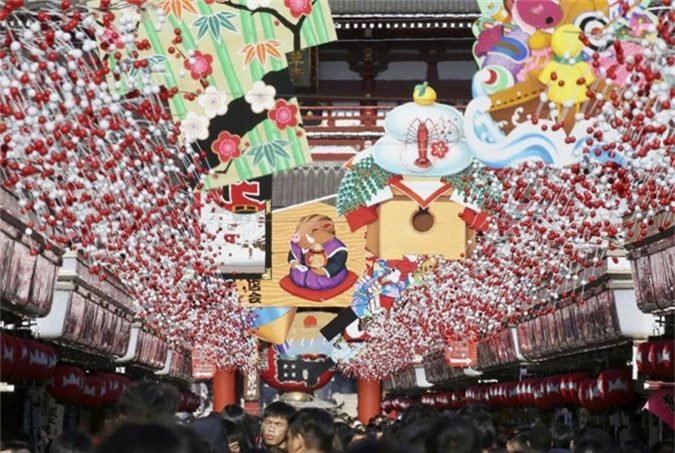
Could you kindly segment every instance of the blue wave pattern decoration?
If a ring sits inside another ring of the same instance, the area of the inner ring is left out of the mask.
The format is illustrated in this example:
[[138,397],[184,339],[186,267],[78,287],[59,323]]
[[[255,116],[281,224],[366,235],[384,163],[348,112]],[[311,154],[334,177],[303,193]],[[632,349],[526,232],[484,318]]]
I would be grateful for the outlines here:
[[544,132],[531,128],[516,128],[507,137],[482,107],[486,100],[482,102],[472,102],[467,108],[465,116],[466,134],[476,159],[489,167],[496,168],[504,168],[528,160],[537,160],[542,161],[549,165],[554,165],[560,162],[560,151],[555,140]]

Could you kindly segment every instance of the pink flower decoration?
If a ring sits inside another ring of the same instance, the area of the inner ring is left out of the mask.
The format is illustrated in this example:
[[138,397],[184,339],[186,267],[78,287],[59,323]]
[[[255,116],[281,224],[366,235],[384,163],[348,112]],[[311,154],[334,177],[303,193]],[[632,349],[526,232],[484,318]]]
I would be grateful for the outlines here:
[[268,117],[275,122],[278,129],[282,130],[289,126],[293,127],[298,124],[297,114],[298,110],[297,106],[290,104],[281,99],[276,101],[274,108],[268,112]]
[[[199,51],[195,51],[193,56],[189,58],[184,61],[184,67],[190,70],[192,78],[196,80],[206,77],[212,74],[212,65],[213,57],[208,54],[204,54]],[[195,60],[191,63],[190,62],[191,60]]]
[[445,142],[440,141],[436,141],[431,143],[431,155],[442,159],[449,151],[450,150],[448,146]]
[[284,5],[289,8],[292,16],[297,18],[303,15],[307,16],[312,13],[312,4],[311,0],[284,0]]
[[241,141],[241,136],[233,135],[226,131],[219,132],[219,134],[217,139],[212,143],[211,150],[216,153],[222,163],[227,163],[232,159],[240,156],[241,152],[239,148]]

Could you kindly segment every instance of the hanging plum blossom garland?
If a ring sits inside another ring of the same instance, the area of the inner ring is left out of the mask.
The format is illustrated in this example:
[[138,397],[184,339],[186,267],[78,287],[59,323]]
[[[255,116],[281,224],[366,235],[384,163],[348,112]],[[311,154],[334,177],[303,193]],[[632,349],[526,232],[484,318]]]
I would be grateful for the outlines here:
[[[166,101],[175,94],[153,84],[147,71],[153,70],[151,62],[137,58],[137,49],[147,48],[149,43],[135,41],[135,25],[125,20],[112,37],[108,27],[120,11],[139,8],[136,4],[102,1],[99,11],[66,0],[29,3],[13,0],[0,8],[0,117],[0,183],[19,197],[23,213],[33,213],[36,219],[23,233],[28,236],[38,232],[48,239],[45,249],[57,245],[79,253],[88,261],[90,271],[104,280],[109,272],[124,283],[134,297],[147,324],[162,333],[169,342],[190,342],[204,345],[217,366],[224,368],[254,366],[258,347],[248,331],[249,313],[238,305],[238,294],[232,283],[214,276],[213,260],[205,257],[202,244],[216,236],[206,236],[199,222],[199,207],[192,195],[193,186],[212,170],[200,167],[199,156],[179,144],[180,124],[173,122]],[[205,197],[210,202],[217,202],[214,192]],[[97,37],[105,42],[100,53]]]
[[[443,261],[427,275],[423,283],[409,288],[402,301],[386,315],[373,320],[368,328],[369,340],[357,357],[340,367],[344,373],[360,377],[382,379],[405,367],[416,358],[436,351],[450,341],[477,341],[521,320],[553,312],[560,300],[580,298],[572,290],[593,282],[595,268],[601,268],[607,259],[615,260],[626,243],[643,239],[647,232],[671,227],[675,203],[675,106],[671,101],[675,96],[675,7],[666,0],[656,27],[657,39],[637,41],[642,48],[642,54],[624,57],[620,40],[613,40],[620,68],[628,73],[628,82],[604,100],[598,99],[599,113],[588,130],[583,151],[586,156],[580,163],[561,169],[530,162],[505,170],[488,170],[501,184],[501,198],[464,193],[468,201],[477,203],[494,216],[489,230],[471,246],[475,248],[470,257],[462,261]],[[600,162],[594,158],[603,154],[622,163]],[[597,65],[600,59],[594,55],[593,62]]]

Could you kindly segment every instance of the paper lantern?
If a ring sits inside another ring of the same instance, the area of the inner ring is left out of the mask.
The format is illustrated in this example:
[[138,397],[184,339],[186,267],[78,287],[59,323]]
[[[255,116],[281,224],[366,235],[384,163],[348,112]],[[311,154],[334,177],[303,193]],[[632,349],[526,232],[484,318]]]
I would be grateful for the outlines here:
[[661,340],[652,343],[649,350],[648,358],[650,367],[653,375],[659,377],[672,378],[675,373],[673,366],[673,340]]
[[563,396],[566,404],[582,404],[579,395],[580,386],[589,376],[585,373],[576,373],[567,376],[565,380],[566,384],[566,388],[565,392]]
[[121,376],[116,374],[108,373],[97,373],[93,376],[95,376],[102,380],[105,386],[105,392],[102,399],[101,404],[106,404],[115,403],[120,397],[124,388],[123,385],[123,381]]
[[583,407],[590,410],[589,403],[589,394],[587,388],[588,382],[591,380],[586,379],[582,382],[577,384],[578,400],[579,404]]
[[6,380],[11,378],[14,366],[17,356],[17,348],[13,337],[3,332],[0,337],[1,344],[0,351],[0,375]]
[[12,378],[16,380],[19,379],[28,379],[30,378],[27,373],[28,369],[29,353],[29,345],[26,340],[14,336],[12,339],[15,349],[13,358],[12,373]]
[[608,370],[601,373],[598,377],[597,382],[600,394],[603,400],[609,405],[624,405],[632,401],[633,397],[633,386],[630,370]]
[[636,364],[639,372],[643,374],[648,375],[652,374],[653,370],[651,364],[649,360],[649,352],[651,347],[653,343],[649,342],[643,342],[638,345],[636,349]]
[[466,393],[464,390],[461,390],[450,393],[450,403],[453,409],[458,409],[468,404],[466,401]]
[[55,351],[51,347],[33,340],[23,339],[19,348],[20,358],[20,365],[15,372],[15,377],[23,379],[38,380],[38,381],[48,379],[53,373],[56,366],[57,359]]
[[548,377],[545,381],[546,389],[546,395],[548,400],[551,405],[558,405],[563,404],[563,398],[561,392],[561,383],[563,377],[559,376]]
[[201,403],[201,399],[200,396],[192,392],[181,393],[181,398],[178,409],[179,412],[193,412],[198,409]]
[[609,406],[609,405],[604,399],[601,394],[597,379],[587,379],[579,385],[579,399],[582,406],[589,410],[598,412],[606,410]]
[[72,366],[57,366],[52,376],[47,382],[47,391],[50,396],[56,400],[68,403],[73,403],[77,401],[83,393],[86,379],[86,375],[80,368]]
[[335,373],[334,363],[329,357],[323,354],[302,354],[291,357],[280,355],[275,348],[270,346],[267,351],[267,366],[260,372],[260,378],[268,385],[282,392],[300,391],[304,392],[313,391],[321,388],[329,382]]
[[105,381],[100,377],[93,375],[86,376],[84,389],[82,395],[79,400],[79,404],[85,407],[96,407],[101,405],[104,403],[107,391]]
[[533,384],[534,402],[535,406],[541,409],[548,409],[551,405],[546,392],[547,387],[546,383],[546,379],[541,379]]

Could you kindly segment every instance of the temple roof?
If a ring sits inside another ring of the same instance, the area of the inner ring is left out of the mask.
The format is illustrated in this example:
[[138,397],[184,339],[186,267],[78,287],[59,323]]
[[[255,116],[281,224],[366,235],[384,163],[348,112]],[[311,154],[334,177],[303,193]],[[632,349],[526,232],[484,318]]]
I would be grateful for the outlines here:
[[[477,0],[328,0],[333,14],[337,16],[347,15],[351,16],[358,15],[376,16],[415,15],[423,16],[436,15],[448,17],[467,15],[476,15],[480,14]],[[663,4],[663,0],[652,0],[649,8],[660,9]]]
[[419,14],[423,15],[434,14],[442,14],[446,15],[457,14],[475,14],[479,13],[477,1],[473,0],[358,0],[329,0],[331,10],[334,15],[353,14]]
[[[291,206],[334,195],[338,192],[340,182],[346,171],[344,167],[344,161],[316,161],[307,165],[282,172],[273,176],[272,208],[276,209]],[[329,204],[336,202],[332,199],[323,202]]]

